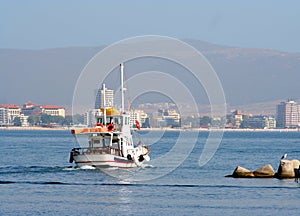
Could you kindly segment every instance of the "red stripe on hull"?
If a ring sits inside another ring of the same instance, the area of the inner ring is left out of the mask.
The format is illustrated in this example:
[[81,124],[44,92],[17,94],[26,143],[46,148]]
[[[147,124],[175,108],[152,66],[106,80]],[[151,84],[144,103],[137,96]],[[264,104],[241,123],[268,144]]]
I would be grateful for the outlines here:
[[124,162],[112,160],[108,160],[110,161],[86,161],[76,162],[75,160],[75,163],[107,163],[111,162],[124,164],[135,163],[133,162]]

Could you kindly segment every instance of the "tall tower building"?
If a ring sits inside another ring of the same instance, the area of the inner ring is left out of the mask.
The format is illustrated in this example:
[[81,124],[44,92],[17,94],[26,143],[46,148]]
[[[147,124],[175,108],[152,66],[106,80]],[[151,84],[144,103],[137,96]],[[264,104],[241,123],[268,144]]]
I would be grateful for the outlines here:
[[294,128],[299,126],[300,120],[300,108],[298,104],[293,100],[289,100],[286,102],[281,102],[281,103],[277,105],[277,127],[280,128]]
[[[113,107],[114,105],[114,90],[113,90],[106,88],[105,91],[105,98],[106,102],[105,106],[108,107]],[[95,104],[95,109],[100,109],[98,108],[104,107],[104,91],[101,89],[99,89],[97,93]]]

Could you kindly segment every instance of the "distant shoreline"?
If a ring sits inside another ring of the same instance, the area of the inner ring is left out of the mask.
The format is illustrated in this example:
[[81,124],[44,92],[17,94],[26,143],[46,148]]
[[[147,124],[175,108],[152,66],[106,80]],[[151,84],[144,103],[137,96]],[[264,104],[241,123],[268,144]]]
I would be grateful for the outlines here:
[[65,127],[57,127],[53,128],[45,127],[21,127],[12,126],[8,127],[0,127],[0,130],[71,130],[71,128]]
[[234,129],[224,128],[226,129],[213,128],[207,129],[209,128],[186,128],[188,129],[182,128],[141,128],[141,131],[160,131],[164,130],[169,131],[191,131],[208,132],[213,131],[220,132],[218,131],[231,132],[300,132],[300,129],[297,128],[293,129],[246,129]]
[[[205,128],[186,128],[188,129],[182,128],[141,128],[141,131],[180,131],[209,132],[236,132],[300,132],[300,129],[250,129],[231,129],[225,128],[227,129],[209,128],[211,129]],[[43,127],[34,126],[28,127],[23,127],[11,126],[9,127],[0,127],[0,130],[21,130],[19,131],[26,130],[47,130],[56,131],[54,130],[61,131],[66,131],[74,129],[71,127],[57,127],[53,128]]]

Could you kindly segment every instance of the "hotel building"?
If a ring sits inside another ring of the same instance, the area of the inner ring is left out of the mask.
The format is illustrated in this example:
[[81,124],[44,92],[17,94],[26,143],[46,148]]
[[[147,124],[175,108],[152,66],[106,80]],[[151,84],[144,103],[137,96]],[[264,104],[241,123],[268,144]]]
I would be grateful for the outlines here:
[[52,116],[60,116],[65,118],[65,108],[60,106],[52,105],[44,105],[40,106],[42,113],[45,114]]
[[299,126],[300,121],[300,108],[298,104],[293,100],[289,100],[286,102],[281,102],[281,103],[277,105],[277,127],[280,128],[294,128]]
[[[113,107],[114,105],[114,90],[113,90],[106,88],[105,91],[105,99],[106,101],[105,106],[108,107]],[[104,91],[101,89],[99,89],[97,94],[96,97],[95,105],[95,109],[98,109],[104,107]]]

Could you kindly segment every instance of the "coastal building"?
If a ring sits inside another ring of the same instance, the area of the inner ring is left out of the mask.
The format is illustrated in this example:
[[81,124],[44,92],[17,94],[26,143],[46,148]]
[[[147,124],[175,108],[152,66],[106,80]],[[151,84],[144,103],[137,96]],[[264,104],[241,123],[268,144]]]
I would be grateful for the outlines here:
[[275,129],[276,127],[276,119],[273,117],[265,117],[265,123],[264,128],[267,129]]
[[252,115],[245,117],[244,118],[241,124],[241,128],[249,128],[256,129],[254,128],[263,129],[265,126],[265,117],[260,115],[258,116],[250,116]]
[[25,104],[24,102],[22,109],[21,109],[23,114],[26,116],[41,116],[42,114],[46,114],[52,116],[60,116],[65,118],[65,108],[61,106],[53,105],[38,105],[31,102],[26,102]]
[[300,124],[300,108],[298,104],[293,100],[289,100],[286,102],[281,102],[281,103],[277,105],[277,127],[280,128],[295,128],[299,126]]
[[29,126],[29,121],[32,125],[33,123],[32,117],[33,119],[34,117],[34,124],[39,124],[41,120],[41,115],[46,114],[50,116],[60,116],[64,118],[65,118],[65,108],[61,106],[51,105],[38,105],[31,102],[25,102],[22,107],[18,105],[12,104],[0,104],[0,126],[25,126],[23,127]]
[[136,121],[137,121],[141,122],[140,113],[138,110],[131,110],[130,113],[130,126],[133,127],[134,127],[135,124],[136,126]]
[[21,107],[19,105],[11,104],[0,104],[0,108],[2,109],[2,115],[3,117],[2,122],[5,122],[2,124],[9,125],[13,125],[13,122],[16,117],[20,117],[21,113]]
[[226,127],[231,128],[240,128],[243,121],[243,115],[241,110],[235,110],[233,111],[228,115],[226,117],[227,120]]
[[60,116],[64,118],[65,118],[65,108],[61,106],[53,105],[43,105],[41,106],[40,106],[42,113],[45,114],[52,116]]
[[84,115],[84,125],[85,125],[89,127],[94,127],[96,124],[96,117],[94,116],[99,115],[100,115],[100,111],[101,113],[100,109],[91,109],[87,111]]
[[30,117],[23,114],[21,114],[20,117],[20,125],[23,127],[28,127],[29,125],[28,118]]
[[[106,100],[105,106],[108,107],[113,107],[114,105],[114,90],[106,88],[105,91],[105,102]],[[98,108],[104,107],[104,91],[101,89],[99,89],[96,96],[95,107],[95,109],[100,109]]]
[[149,118],[147,113],[146,113],[142,110],[131,110],[130,113],[130,125],[131,127],[135,127],[136,123],[136,119],[140,123],[141,127],[146,128],[150,127]]
[[177,111],[172,109],[172,110],[159,109],[158,111],[158,115],[155,118],[155,122],[154,126],[157,127],[180,127],[181,125],[181,117],[179,113],[177,113]]
[[140,110],[140,121],[141,127],[145,128],[149,128],[150,126],[150,119],[147,113],[146,113],[142,110]]
[[8,119],[8,109],[4,108],[1,108],[0,106],[0,126],[7,126],[9,124]]
[[24,102],[22,109],[22,113],[26,116],[38,116],[42,115],[42,110],[40,106],[35,104],[31,102],[26,102],[25,104]]
[[241,123],[240,128],[261,129],[272,129],[276,128],[276,120],[274,117],[259,115],[252,116],[251,114],[249,115],[245,115],[243,116],[243,120]]

